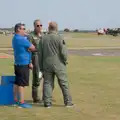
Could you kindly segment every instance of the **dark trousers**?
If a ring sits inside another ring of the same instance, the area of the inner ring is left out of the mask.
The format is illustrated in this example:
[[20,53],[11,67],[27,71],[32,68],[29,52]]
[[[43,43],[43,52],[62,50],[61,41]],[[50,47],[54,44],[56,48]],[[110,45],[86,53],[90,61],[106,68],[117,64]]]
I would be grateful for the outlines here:
[[33,74],[32,87],[32,96],[33,100],[39,100],[40,99],[39,92],[38,87],[39,89],[41,79],[39,77],[39,70],[40,72],[38,60],[38,55],[33,55],[32,58],[33,70]]

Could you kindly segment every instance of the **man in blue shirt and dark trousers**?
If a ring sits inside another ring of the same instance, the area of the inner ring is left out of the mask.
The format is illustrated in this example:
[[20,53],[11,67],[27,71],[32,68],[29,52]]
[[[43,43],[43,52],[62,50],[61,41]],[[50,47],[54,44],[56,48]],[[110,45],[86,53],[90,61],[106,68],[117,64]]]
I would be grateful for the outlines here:
[[14,99],[16,103],[19,107],[26,108],[31,108],[32,106],[24,102],[24,87],[29,85],[29,69],[32,69],[33,67],[31,61],[31,51],[35,51],[35,49],[34,45],[32,45],[29,41],[26,36],[25,28],[25,24],[19,23],[17,25],[16,23],[14,30],[15,30],[15,34],[12,41],[12,44],[14,52],[14,66],[15,74],[16,78],[15,76],[14,94]]

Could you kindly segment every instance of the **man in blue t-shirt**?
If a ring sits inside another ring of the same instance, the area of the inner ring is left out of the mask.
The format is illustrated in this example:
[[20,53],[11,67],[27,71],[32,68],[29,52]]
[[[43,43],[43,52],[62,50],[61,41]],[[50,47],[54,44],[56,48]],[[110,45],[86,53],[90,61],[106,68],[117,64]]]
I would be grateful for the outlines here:
[[20,23],[18,23],[17,25],[16,23],[14,30],[15,30],[15,34],[12,41],[12,44],[14,52],[14,67],[16,79],[15,78],[14,93],[14,99],[15,101],[20,107],[25,108],[30,108],[32,107],[28,104],[24,102],[24,87],[29,85],[29,69],[32,69],[33,65],[32,67],[31,58],[31,51],[35,51],[35,49],[34,45],[30,43],[26,36],[25,27],[25,25]]

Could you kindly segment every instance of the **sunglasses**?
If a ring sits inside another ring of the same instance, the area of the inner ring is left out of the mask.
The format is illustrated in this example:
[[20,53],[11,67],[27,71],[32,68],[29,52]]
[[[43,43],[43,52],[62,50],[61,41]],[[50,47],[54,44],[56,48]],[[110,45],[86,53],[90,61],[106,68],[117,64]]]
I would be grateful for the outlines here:
[[36,26],[38,27],[42,27],[42,24],[38,25]]

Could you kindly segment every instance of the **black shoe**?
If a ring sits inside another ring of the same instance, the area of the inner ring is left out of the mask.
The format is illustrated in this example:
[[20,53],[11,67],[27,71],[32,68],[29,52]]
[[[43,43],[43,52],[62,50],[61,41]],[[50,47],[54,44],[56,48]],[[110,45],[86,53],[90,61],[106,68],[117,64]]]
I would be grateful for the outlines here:
[[53,107],[52,106],[52,104],[50,103],[48,104],[44,104],[44,107],[49,108]]
[[74,105],[74,104],[70,102],[71,103],[67,103],[66,102],[65,107],[73,107]]
[[41,102],[40,99],[35,99],[34,98],[33,103],[40,103]]

